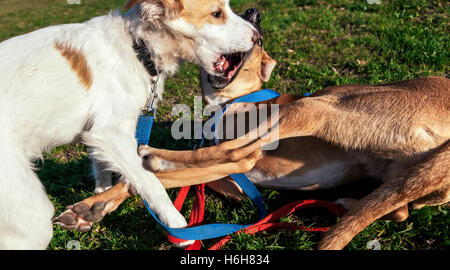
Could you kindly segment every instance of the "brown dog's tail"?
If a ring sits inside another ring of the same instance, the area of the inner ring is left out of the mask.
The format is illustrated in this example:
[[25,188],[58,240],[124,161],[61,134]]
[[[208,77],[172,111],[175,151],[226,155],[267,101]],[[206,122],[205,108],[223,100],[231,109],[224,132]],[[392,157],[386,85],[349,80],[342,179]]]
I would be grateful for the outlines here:
[[320,243],[318,248],[324,250],[329,250],[342,249],[360,232],[373,222],[378,219],[416,200],[433,192],[444,188],[450,186],[450,141],[447,142],[422,162],[410,167],[394,179],[389,179],[373,192],[359,201],[340,221],[340,222],[330,229]]

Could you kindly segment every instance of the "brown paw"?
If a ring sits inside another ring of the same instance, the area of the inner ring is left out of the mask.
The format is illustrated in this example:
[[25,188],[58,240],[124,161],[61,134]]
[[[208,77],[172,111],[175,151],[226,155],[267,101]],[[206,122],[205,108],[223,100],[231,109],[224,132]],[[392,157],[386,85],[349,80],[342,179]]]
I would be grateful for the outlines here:
[[85,232],[90,230],[94,222],[98,222],[102,220],[103,216],[104,216],[102,212],[106,205],[106,202],[96,202],[90,207],[86,204],[81,202],[71,206],[67,206],[68,210],[67,210],[57,217],[52,220],[54,224],[58,224],[65,230],[75,230],[81,232]]
[[163,164],[163,160],[158,157],[152,155],[148,155],[143,158],[144,167],[148,170],[152,171],[153,172],[159,172],[163,171],[164,167]]
[[381,220],[391,220],[397,222],[402,222],[406,220],[408,218],[409,214],[408,206],[404,206],[382,217]]
[[219,180],[207,183],[206,185],[210,188],[216,192],[234,200],[240,203],[242,202],[245,195],[243,190],[242,189],[235,181],[230,178],[227,177]]

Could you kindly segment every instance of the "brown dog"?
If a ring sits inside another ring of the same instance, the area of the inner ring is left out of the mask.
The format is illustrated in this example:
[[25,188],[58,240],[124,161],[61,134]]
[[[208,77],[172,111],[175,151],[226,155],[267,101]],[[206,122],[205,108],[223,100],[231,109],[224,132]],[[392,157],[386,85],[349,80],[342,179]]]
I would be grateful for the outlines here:
[[[247,174],[252,181],[263,186],[278,188],[309,188],[332,187],[351,179],[347,175],[359,177],[362,165],[365,173],[382,176],[384,182],[376,190],[359,201],[347,199],[342,201],[350,211],[328,232],[319,245],[319,249],[342,249],[358,233],[374,221],[384,216],[399,221],[408,218],[408,202],[416,209],[426,205],[437,205],[447,203],[450,197],[450,80],[437,77],[425,77],[397,83],[373,86],[367,85],[350,85],[327,88],[312,96],[295,101],[281,107],[279,124],[280,146],[276,151],[265,154]],[[217,146],[190,151],[169,151],[142,146],[139,153],[143,156],[149,155],[171,161],[177,164],[182,163],[200,167],[206,166],[215,175],[222,173],[222,164],[235,164],[244,161],[241,172],[247,172],[247,168],[260,154],[260,150],[263,145],[271,143],[270,135],[257,140],[241,139],[225,142]],[[330,173],[332,178],[325,181],[321,177],[305,179],[304,164],[309,162],[311,171],[336,162],[339,166],[325,169],[323,174]],[[189,169],[180,169],[162,175],[175,177],[179,171],[184,173]],[[331,144],[341,147],[345,152],[335,149]],[[315,137],[330,143],[326,146]],[[308,143],[312,149],[307,148]]]
[[[144,163],[154,170],[161,171],[156,174],[166,188],[203,183],[223,178],[232,173],[247,173],[251,181],[259,186],[275,188],[300,189],[306,190],[335,187],[351,180],[361,179],[368,174],[383,178],[383,184],[360,201],[344,199],[343,204],[351,210],[330,230],[319,245],[319,249],[341,249],[358,233],[375,220],[383,217],[402,221],[408,217],[408,202],[415,208],[449,202],[450,134],[450,81],[444,78],[426,77],[397,83],[381,85],[350,85],[329,87],[307,98],[285,95],[269,102],[281,104],[279,126],[280,143],[277,150],[261,152],[261,146],[270,142],[267,136],[257,140],[241,139],[225,142],[217,146],[190,151],[169,151],[142,146],[140,150],[141,156],[150,156]],[[267,80],[275,62],[260,48],[256,47],[239,74],[231,84],[220,90],[214,89],[214,81],[202,75],[202,89],[207,102],[216,103],[260,89],[262,80]],[[127,186],[121,182],[107,191],[77,204],[58,218],[64,228],[86,230],[91,224],[116,208],[124,200],[131,195]],[[239,188],[229,179],[208,183],[211,188],[239,199]]]

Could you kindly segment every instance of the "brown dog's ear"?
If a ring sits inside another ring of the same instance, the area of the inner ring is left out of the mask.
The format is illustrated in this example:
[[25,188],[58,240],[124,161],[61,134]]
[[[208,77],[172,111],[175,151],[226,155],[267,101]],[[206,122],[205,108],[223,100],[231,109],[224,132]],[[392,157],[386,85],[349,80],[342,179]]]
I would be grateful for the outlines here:
[[273,59],[263,50],[261,65],[261,79],[264,83],[265,82],[269,81],[271,74],[277,62]]

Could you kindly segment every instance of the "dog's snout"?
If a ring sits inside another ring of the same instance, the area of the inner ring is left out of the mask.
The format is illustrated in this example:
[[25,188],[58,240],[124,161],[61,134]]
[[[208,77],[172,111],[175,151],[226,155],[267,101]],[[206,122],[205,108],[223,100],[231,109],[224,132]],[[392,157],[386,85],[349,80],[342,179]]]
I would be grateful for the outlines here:
[[250,8],[246,10],[244,15],[246,20],[247,20],[253,24],[259,24],[261,21],[261,17],[262,19],[260,12],[255,8]]
[[246,10],[246,15],[250,17],[249,18],[251,22],[260,23],[261,21],[261,15],[257,8],[250,8]]

